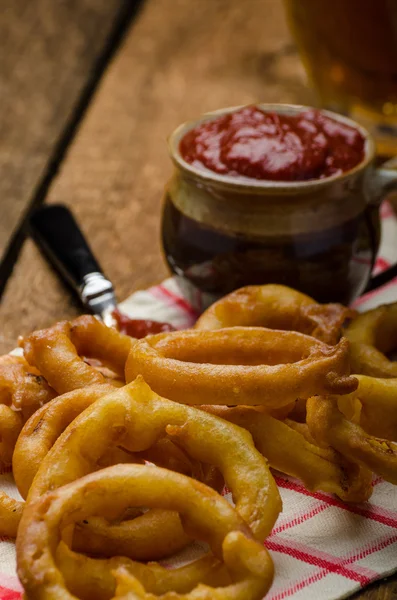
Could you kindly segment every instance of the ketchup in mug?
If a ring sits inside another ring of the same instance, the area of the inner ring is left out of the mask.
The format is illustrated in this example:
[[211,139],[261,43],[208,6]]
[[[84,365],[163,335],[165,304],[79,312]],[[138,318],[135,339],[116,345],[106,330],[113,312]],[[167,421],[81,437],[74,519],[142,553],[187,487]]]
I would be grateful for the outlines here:
[[374,153],[373,142],[364,129],[348,119],[329,112],[289,105],[260,105],[234,109],[227,109],[205,116],[196,123],[181,125],[171,136],[169,142],[171,156],[176,168],[166,188],[164,203],[162,232],[164,253],[171,270],[210,296],[210,301],[242,286],[275,283],[288,285],[314,297],[317,301],[348,303],[363,291],[370,277],[379,242],[378,200],[372,200],[368,184]]
[[199,168],[204,167],[219,174],[277,181],[302,181],[322,178],[348,171],[361,162],[364,156],[364,138],[358,130],[343,123],[334,120],[313,109],[294,115],[265,112],[254,106],[248,106],[234,112],[203,123],[185,134],[180,143],[180,152],[185,161]]

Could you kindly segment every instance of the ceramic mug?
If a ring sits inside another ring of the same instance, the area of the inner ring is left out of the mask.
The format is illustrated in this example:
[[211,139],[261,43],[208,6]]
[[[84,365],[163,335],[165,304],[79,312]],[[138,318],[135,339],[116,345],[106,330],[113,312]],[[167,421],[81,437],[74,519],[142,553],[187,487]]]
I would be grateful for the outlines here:
[[[377,282],[370,279],[379,246],[380,236],[379,206],[386,194],[397,187],[397,172],[390,162],[377,169],[374,164],[375,148],[371,135],[359,124],[341,115],[323,110],[324,115],[358,129],[365,139],[365,150],[363,160],[351,170],[321,179],[288,182],[250,179],[223,175],[187,163],[181,155],[179,147],[181,139],[191,128],[237,109],[233,107],[219,110],[178,127],[169,137],[169,150],[175,169],[165,191],[162,226],[163,248],[170,270],[203,292],[210,301],[242,286],[254,284],[281,283],[299,290],[322,302],[341,302],[347,304]],[[296,114],[310,107],[280,104],[257,104],[261,110],[286,114]],[[382,283],[397,274],[392,268],[389,274],[382,274]]]

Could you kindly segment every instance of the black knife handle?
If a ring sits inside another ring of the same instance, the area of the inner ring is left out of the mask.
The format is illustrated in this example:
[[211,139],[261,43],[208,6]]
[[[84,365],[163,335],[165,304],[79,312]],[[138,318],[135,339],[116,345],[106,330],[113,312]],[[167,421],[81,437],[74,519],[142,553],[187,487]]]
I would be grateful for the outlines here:
[[66,281],[73,287],[83,304],[93,312],[99,315],[111,303],[115,304],[114,292],[111,282],[106,279],[71,211],[65,205],[45,205],[36,210],[31,216],[29,222],[31,235],[45,255]]

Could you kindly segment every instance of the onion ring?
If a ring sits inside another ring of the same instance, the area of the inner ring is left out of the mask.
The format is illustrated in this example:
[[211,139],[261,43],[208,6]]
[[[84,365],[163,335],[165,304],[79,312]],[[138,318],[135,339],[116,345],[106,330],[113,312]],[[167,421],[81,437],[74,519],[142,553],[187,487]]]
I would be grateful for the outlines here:
[[[154,509],[148,513],[136,515],[132,521],[129,516],[127,527],[125,520],[112,524],[104,518],[98,517],[90,518],[76,524],[73,537],[73,548],[91,555],[104,557],[120,555],[139,560],[150,560],[163,558],[171,555],[185,547],[191,540],[184,532],[178,519],[174,514]],[[218,470],[213,467],[190,460],[186,454],[167,438],[161,438],[154,446],[139,454],[135,454],[136,458],[142,457],[158,466],[167,468],[198,479],[218,491],[222,490],[224,481]]]
[[[153,511],[150,515],[130,521],[128,531],[123,524],[110,525],[103,519],[93,519],[86,523],[81,523],[76,526],[73,542],[75,548],[94,554],[106,555],[121,553],[136,559],[161,558],[180,550],[190,541],[184,533],[178,520],[166,518],[162,511]],[[32,482],[43,460],[57,439],[71,422],[84,410],[100,398],[115,390],[111,385],[100,384],[71,392],[58,397],[37,411],[25,425],[20,435],[14,451],[13,464],[14,477],[21,495],[26,498]],[[224,481],[213,468],[203,470],[202,465],[194,463],[169,440],[164,438],[142,455],[142,459],[149,460],[158,464],[190,475],[194,474],[216,489],[221,489]],[[113,456],[116,449],[106,452],[106,463],[101,462],[100,467],[119,462],[125,462],[125,457]],[[16,527],[8,531],[8,535],[16,536],[17,521],[15,518]],[[18,507],[21,514],[24,504],[20,502]],[[133,542],[128,538],[133,532]],[[135,454],[135,460],[140,458]],[[126,455],[131,460],[132,456]]]
[[232,492],[237,510],[262,542],[270,532],[280,511],[281,503],[277,487],[264,459],[255,448],[249,433],[230,423],[192,407],[181,405],[157,396],[140,377],[134,382],[98,400],[77,417],[59,438],[42,463],[29,491],[28,503],[48,491],[70,482],[94,470],[99,459],[112,446],[120,446],[132,452],[144,452],[167,433],[176,444],[183,448],[196,460],[216,466],[221,471],[229,488]]
[[397,330],[397,303],[377,307],[376,308],[360,315],[349,324],[345,331],[346,336],[350,342],[350,351],[352,372],[376,377],[387,378],[397,377],[397,362],[389,360],[385,354],[396,348]]
[[[25,420],[38,408],[53,398],[55,393],[35,368],[30,366],[23,357],[5,355],[0,358],[0,466],[7,467],[11,465],[15,446]],[[15,537],[19,520],[22,510],[23,504],[4,493],[0,493],[0,534]]]
[[60,394],[91,385],[105,383],[105,377],[93,367],[85,363],[82,357],[97,358],[118,374],[123,374],[125,362],[134,340],[105,325],[90,315],[84,315],[71,322],[63,321],[48,329],[36,331],[20,342],[24,350],[24,354],[28,362],[38,368],[42,374],[53,388]]
[[178,515],[161,510],[151,509],[150,511],[122,521],[118,523],[113,523],[111,518],[96,517],[88,518],[78,522],[74,529],[72,545],[74,550],[88,554],[94,557],[124,556],[134,560],[158,560],[172,555],[184,548],[192,541],[185,533],[182,527]]
[[[255,540],[238,512],[223,498],[210,488],[183,475],[166,470],[139,465],[118,465],[90,475],[47,494],[27,507],[21,521],[17,545],[18,575],[30,599],[73,598],[66,590],[63,577],[55,562],[55,551],[65,527],[92,514],[107,513],[117,508],[118,512],[132,504],[139,506],[148,505],[179,512],[186,531],[209,543],[214,555],[223,562],[233,583],[228,587],[215,589],[200,585],[184,596],[185,600],[190,599],[224,597],[233,600],[261,600],[269,588],[273,578],[273,565],[269,554],[262,544]],[[120,585],[115,597],[121,593],[122,581],[127,584],[126,591],[133,590],[139,599],[154,598],[144,588],[137,578],[126,570],[117,570],[116,575]],[[172,593],[173,599],[183,598],[178,593]]]
[[19,434],[26,419],[40,407],[55,396],[55,391],[50,388],[42,376],[21,357],[6,355],[0,357],[0,465],[5,466],[11,465],[14,448]]
[[55,391],[50,388],[45,380],[35,368],[29,365],[23,357],[5,355],[0,357],[0,404],[4,404],[11,407],[15,410],[21,412],[24,422],[40,407],[45,404],[56,395]]
[[154,391],[177,402],[188,404],[264,405],[268,408],[279,408],[300,398],[323,393],[349,393],[357,387],[357,381],[348,375],[349,369],[348,342],[343,338],[336,346],[328,346],[312,337],[292,331],[279,331],[262,328],[235,327],[210,331],[188,330],[156,335],[140,340],[133,346],[126,364],[126,381],[131,381],[140,373]]
[[155,594],[163,594],[171,589],[179,593],[185,593],[189,591],[198,583],[214,586],[226,585],[231,583],[226,571],[221,562],[213,556],[209,554],[200,559],[181,567],[174,569],[165,568],[151,562],[148,569],[145,564],[134,562],[127,558],[117,556],[109,559],[94,559],[72,551],[65,543],[61,541],[56,552],[56,562],[64,578],[68,590],[83,600],[109,600],[115,593],[116,583],[113,571],[123,567],[138,578],[148,592]]
[[361,502],[367,500],[372,492],[372,473],[345,459],[341,455],[330,448],[326,449],[321,448],[305,437],[299,428],[294,430],[292,422],[279,421],[263,411],[253,407],[238,407],[234,408],[203,406],[202,409],[217,415],[246,429],[250,432],[257,448],[269,462],[271,467],[286,474],[300,479],[308,490],[313,491],[321,490],[338,496],[345,502]]
[[351,420],[360,424],[366,433],[378,437],[393,441],[397,441],[397,378],[391,379],[378,378],[361,375],[357,375],[359,386],[356,391],[349,395],[340,397],[338,400],[339,409]]
[[393,484],[397,485],[397,445],[389,441],[368,435],[358,424],[350,422],[339,410],[337,397],[313,397],[307,401],[307,423],[313,436],[320,445],[327,444],[351,460],[358,463],[374,472]]
[[[7,437],[3,436],[3,443],[7,441],[8,452],[7,457],[10,465],[12,455],[13,475],[19,491],[24,499],[26,497],[31,483],[43,459],[56,440],[69,423],[85,408],[100,397],[114,390],[111,385],[99,385],[72,392],[56,398],[46,404],[36,411],[23,427],[20,413],[16,413],[4,405],[0,405],[0,431],[9,421],[2,414],[5,410],[9,411],[8,416],[12,418],[13,426]],[[25,503],[21,501],[11,498],[6,493],[0,493],[0,535],[5,535],[16,538],[19,523]],[[115,454],[107,458],[115,459]],[[116,456],[120,461],[120,453]],[[2,446],[0,443],[0,458]]]
[[241,288],[229,294],[212,305],[200,316],[195,325],[196,329],[209,330],[235,326],[260,326],[280,330],[291,330],[310,335],[328,344],[336,344],[340,339],[342,326],[346,319],[352,316],[356,313],[340,304],[331,304],[321,305],[308,296],[283,285],[268,284],[261,286],[249,286]]

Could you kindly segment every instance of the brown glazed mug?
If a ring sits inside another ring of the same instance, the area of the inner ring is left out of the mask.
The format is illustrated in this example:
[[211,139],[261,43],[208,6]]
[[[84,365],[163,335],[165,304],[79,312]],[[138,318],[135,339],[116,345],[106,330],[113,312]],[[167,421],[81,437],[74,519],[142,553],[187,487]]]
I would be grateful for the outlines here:
[[[258,180],[221,175],[188,163],[182,158],[179,148],[181,138],[193,127],[237,109],[233,107],[220,110],[178,127],[169,137],[169,151],[175,167],[174,173],[165,190],[162,226],[163,249],[170,269],[184,281],[204,292],[207,303],[240,287],[253,284],[279,283],[294,287],[321,302],[341,302],[347,304],[377,282],[370,280],[380,241],[379,205],[386,194],[397,187],[397,171],[388,163],[379,168],[374,167],[375,146],[372,137],[364,128],[346,117],[324,110],[325,115],[358,129],[365,139],[365,152],[363,160],[351,170],[321,179],[293,182]],[[257,104],[261,110],[295,115],[310,107],[278,104]],[[396,274],[392,268],[390,273],[383,274],[381,284]]]

